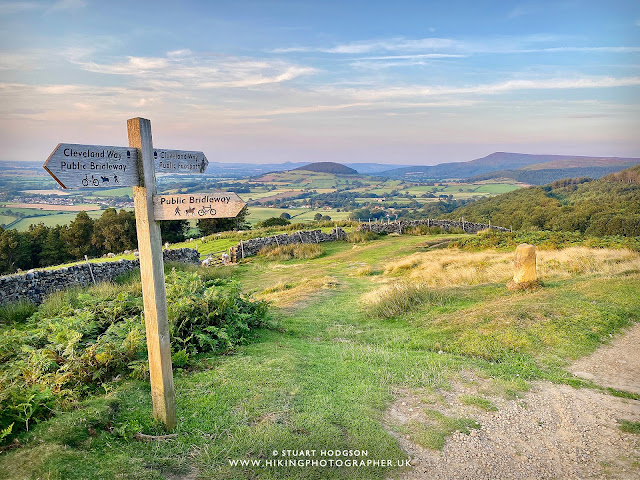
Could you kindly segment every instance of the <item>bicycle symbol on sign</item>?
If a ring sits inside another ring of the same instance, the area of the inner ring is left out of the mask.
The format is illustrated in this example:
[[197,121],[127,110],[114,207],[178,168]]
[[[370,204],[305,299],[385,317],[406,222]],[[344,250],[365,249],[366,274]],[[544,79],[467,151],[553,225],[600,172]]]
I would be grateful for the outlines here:
[[212,215],[216,215],[216,210],[210,205],[208,206],[204,206],[199,210],[198,211],[198,215],[200,216],[204,216],[209,214]]
[[84,187],[89,186],[90,181],[94,186],[99,186],[99,180],[92,175],[91,176],[91,180],[89,180],[88,174],[86,174],[85,177],[81,182]]

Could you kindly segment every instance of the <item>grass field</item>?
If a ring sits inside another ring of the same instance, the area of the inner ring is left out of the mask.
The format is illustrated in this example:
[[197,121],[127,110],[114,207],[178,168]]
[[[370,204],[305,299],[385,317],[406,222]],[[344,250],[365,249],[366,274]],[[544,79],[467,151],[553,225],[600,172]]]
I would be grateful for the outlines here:
[[19,204],[13,203],[9,203],[5,206],[10,209],[18,209],[44,211],[69,212],[73,211],[77,212],[82,210],[87,211],[100,209],[100,205],[96,204],[88,204],[60,205],[56,205],[41,203],[23,203]]
[[318,213],[330,216],[332,220],[344,220],[348,219],[350,213],[342,211],[338,212],[334,209],[327,210],[319,209],[286,209],[263,207],[249,206],[249,215],[246,219],[254,226],[258,221],[262,221],[268,218],[274,217],[278,217],[283,213],[287,213],[292,216],[291,223],[300,222],[309,222],[313,221],[313,217]]
[[31,215],[36,214],[44,216],[45,215],[54,215],[58,214],[67,213],[61,210],[35,210],[31,208],[13,208],[2,206],[0,209],[0,214],[7,214],[8,209],[9,210],[14,213],[21,213],[27,215]]
[[[406,460],[406,455],[382,422],[384,412],[399,392],[411,392],[427,401],[446,389],[466,371],[485,379],[493,391],[512,399],[529,388],[529,382],[540,379],[597,389],[597,385],[578,381],[565,370],[573,359],[586,355],[623,328],[640,320],[640,261],[637,253],[592,249],[542,252],[539,265],[544,286],[530,291],[509,291],[504,285],[510,274],[511,254],[428,249],[446,237],[390,236],[363,243],[332,242],[320,245],[325,253],[311,260],[274,261],[256,256],[226,271],[255,297],[269,299],[277,328],[259,331],[253,342],[223,356],[208,355],[195,359],[192,369],[175,369],[178,416],[177,438],[162,442],[136,442],[133,433],[160,434],[163,430],[152,420],[148,382],[126,379],[104,385],[107,393],[90,399],[48,421],[33,426],[20,438],[23,446],[0,455],[0,478],[23,479],[37,478],[60,479],[111,478],[146,479],[206,478],[227,479],[380,479],[399,472],[397,468],[380,466],[337,467],[264,465],[264,460],[282,458],[283,450],[317,450],[338,450],[367,451],[369,459]],[[441,448],[448,434],[474,420],[448,419],[453,429],[420,432],[440,436],[432,448]],[[235,460],[262,462],[261,466],[233,466]],[[473,399],[475,404],[486,405],[481,397]]]
[[9,224],[17,219],[18,218],[10,215],[2,214],[0,212],[0,224],[8,225]]
[[120,187],[122,188],[91,190],[82,192],[84,196],[88,198],[95,197],[100,197],[123,196],[128,196],[132,198],[132,191],[131,187]]

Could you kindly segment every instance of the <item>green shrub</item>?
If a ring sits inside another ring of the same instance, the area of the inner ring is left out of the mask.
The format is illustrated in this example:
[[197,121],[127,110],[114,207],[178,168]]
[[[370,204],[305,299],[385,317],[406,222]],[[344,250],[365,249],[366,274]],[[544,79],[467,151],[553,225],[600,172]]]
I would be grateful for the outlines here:
[[379,238],[379,235],[373,232],[369,231],[354,231],[347,234],[347,242],[354,243],[362,243],[374,240]]
[[574,246],[582,246],[596,248],[627,248],[640,252],[640,237],[606,236],[600,237],[586,235],[579,232],[535,231],[502,232],[491,230],[472,237],[461,238],[453,242],[448,246],[469,250],[483,250],[489,248],[500,250],[511,250],[521,243],[528,243],[544,249],[559,249]]
[[[146,378],[148,371],[146,340],[140,284],[135,282],[127,285],[103,284],[83,290],[55,293],[27,320],[2,327],[0,333],[0,429],[5,443],[29,428],[32,423],[48,418],[55,409],[69,406],[89,394],[102,391],[105,384],[118,375],[129,375],[135,378]],[[242,295],[240,285],[234,281],[204,277],[195,271],[178,271],[174,269],[167,275],[166,284],[172,352],[177,367],[187,367],[195,354],[206,352],[227,352],[248,341],[253,329],[268,325],[267,303],[253,302]]]
[[261,228],[265,227],[282,226],[286,226],[292,224],[289,220],[279,217],[271,217],[264,220],[257,222],[256,227]]

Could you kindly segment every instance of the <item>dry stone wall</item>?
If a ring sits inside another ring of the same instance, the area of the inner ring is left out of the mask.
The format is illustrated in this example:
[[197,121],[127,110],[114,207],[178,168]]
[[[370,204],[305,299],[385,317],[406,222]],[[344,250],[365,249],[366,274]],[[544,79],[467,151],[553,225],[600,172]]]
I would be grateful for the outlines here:
[[467,233],[476,233],[481,230],[490,229],[501,231],[509,231],[509,229],[492,225],[468,222],[448,220],[440,220],[424,219],[426,220],[401,221],[397,221],[386,223],[362,223],[357,228],[358,231],[371,231],[375,233],[403,233],[406,229],[419,226],[438,227],[445,231],[449,231],[453,229],[463,230]]
[[[23,299],[28,299],[35,303],[41,303],[50,293],[75,286],[85,286],[93,283],[92,274],[96,282],[109,281],[118,276],[139,267],[139,260],[127,260],[123,259],[117,261],[85,264],[79,264],[55,270],[31,271],[26,273],[4,276],[0,277],[0,304],[6,303]],[[163,251],[164,261],[176,261],[199,264],[199,255],[196,250],[184,248]]]
[[269,237],[256,238],[241,242],[231,249],[231,261],[234,262],[242,258],[255,255],[264,247],[285,245],[301,243],[318,243],[330,241],[342,240],[346,239],[346,234],[342,228],[336,227],[329,233],[324,233],[320,230],[304,231],[299,231],[289,234],[281,234]]

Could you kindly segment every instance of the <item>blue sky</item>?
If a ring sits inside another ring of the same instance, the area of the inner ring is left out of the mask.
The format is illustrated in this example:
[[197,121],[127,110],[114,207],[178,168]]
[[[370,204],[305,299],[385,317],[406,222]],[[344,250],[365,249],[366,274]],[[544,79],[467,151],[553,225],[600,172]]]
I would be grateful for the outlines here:
[[558,154],[640,156],[640,1],[527,1],[193,1],[170,2],[69,0],[33,1],[0,1],[0,160],[45,160],[58,142],[126,146],[126,119],[140,115],[151,120],[156,147],[204,151],[211,162],[250,162],[321,161],[426,164],[470,160],[498,151]]

